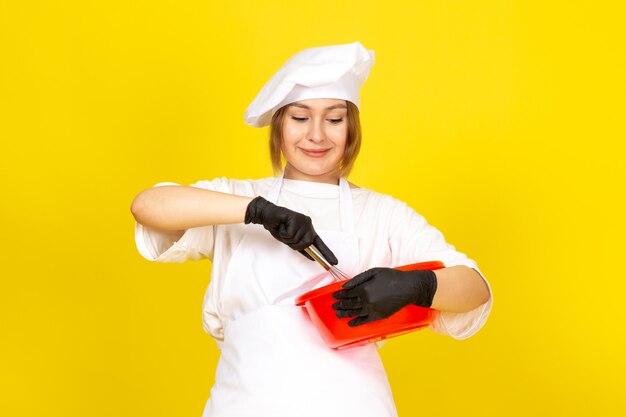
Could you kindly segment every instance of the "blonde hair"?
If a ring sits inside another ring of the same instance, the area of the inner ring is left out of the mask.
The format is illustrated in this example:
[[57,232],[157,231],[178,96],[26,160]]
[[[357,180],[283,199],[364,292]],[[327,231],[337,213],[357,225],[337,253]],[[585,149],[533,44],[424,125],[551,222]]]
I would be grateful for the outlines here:
[[[346,144],[343,157],[340,163],[340,176],[347,177],[352,169],[361,146],[361,128],[360,124],[359,111],[355,104],[346,100],[347,108],[347,113],[346,117],[348,128]],[[282,126],[287,106],[282,106],[273,116],[270,125],[270,134],[269,138],[270,154],[273,170],[276,175],[283,170],[283,161],[284,157],[281,150],[282,140]]]

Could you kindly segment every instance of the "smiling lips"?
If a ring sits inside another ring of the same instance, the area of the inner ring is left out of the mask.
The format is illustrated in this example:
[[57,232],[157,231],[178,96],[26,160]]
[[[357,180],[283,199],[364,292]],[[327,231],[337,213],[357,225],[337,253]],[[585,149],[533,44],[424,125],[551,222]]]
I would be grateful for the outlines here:
[[320,149],[316,150],[310,149],[304,149],[300,148],[301,151],[306,155],[310,157],[317,158],[319,158],[324,156],[330,151],[330,147],[329,149]]

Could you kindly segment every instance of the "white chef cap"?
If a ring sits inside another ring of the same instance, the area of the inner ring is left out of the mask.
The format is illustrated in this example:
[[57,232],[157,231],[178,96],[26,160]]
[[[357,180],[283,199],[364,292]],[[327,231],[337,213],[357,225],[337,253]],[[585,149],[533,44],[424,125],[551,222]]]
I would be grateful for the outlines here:
[[301,100],[317,98],[328,98],[345,99],[359,106],[359,89],[368,77],[370,69],[374,62],[374,51],[366,50],[358,41],[354,43],[312,48],[304,50],[291,57],[275,75],[268,81],[248,107],[244,117],[245,123],[254,127],[261,127],[269,125],[273,114],[283,106]]

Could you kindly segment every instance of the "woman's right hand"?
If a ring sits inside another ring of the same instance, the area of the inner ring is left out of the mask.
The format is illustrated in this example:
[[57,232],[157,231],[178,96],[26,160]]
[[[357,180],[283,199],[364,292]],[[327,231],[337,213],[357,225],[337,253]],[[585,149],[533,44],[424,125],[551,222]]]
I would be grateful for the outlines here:
[[251,223],[263,225],[264,228],[269,231],[274,238],[287,245],[291,248],[298,251],[311,260],[314,260],[303,250],[312,244],[316,246],[329,263],[335,266],[338,262],[336,257],[317,234],[313,227],[311,218],[305,215],[283,207],[274,204],[261,197],[256,197],[247,206],[244,223],[248,224]]

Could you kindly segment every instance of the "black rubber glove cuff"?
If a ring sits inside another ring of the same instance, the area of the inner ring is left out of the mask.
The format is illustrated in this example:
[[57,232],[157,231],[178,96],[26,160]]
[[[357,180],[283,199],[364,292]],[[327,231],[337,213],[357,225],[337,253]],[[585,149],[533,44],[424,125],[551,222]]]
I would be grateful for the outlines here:
[[262,213],[265,208],[272,203],[268,201],[262,197],[259,196],[255,198],[248,204],[245,215],[244,222],[246,224],[254,223],[255,224],[262,224]]
[[414,282],[415,293],[416,295],[415,300],[413,304],[423,307],[431,307],[433,299],[437,289],[437,281],[436,274],[430,270],[423,270],[419,271],[411,271]]

